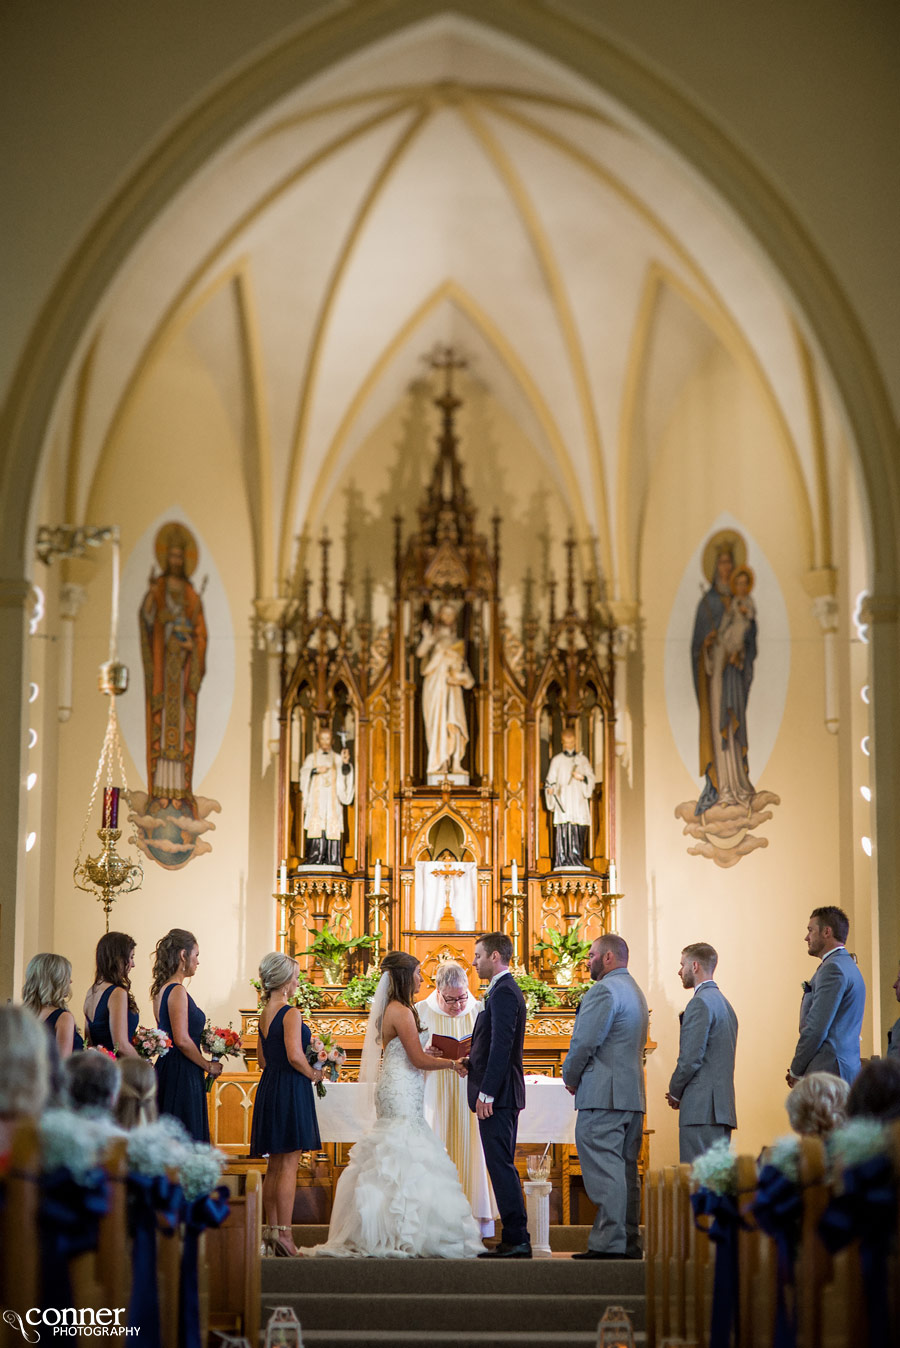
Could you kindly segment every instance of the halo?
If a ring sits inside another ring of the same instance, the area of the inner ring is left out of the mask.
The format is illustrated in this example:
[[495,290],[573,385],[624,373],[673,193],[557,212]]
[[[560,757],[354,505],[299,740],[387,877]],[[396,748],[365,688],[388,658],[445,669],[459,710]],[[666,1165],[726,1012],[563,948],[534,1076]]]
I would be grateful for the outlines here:
[[157,534],[154,545],[156,560],[161,569],[165,572],[169,550],[173,547],[178,547],[183,551],[185,576],[189,577],[196,568],[198,560],[198,550],[196,541],[190,530],[180,522],[170,521],[161,527]]
[[750,583],[748,589],[752,591],[755,584],[755,574],[752,568],[748,565],[744,563],[735,566],[730,579],[729,587],[733,595],[736,593],[735,588],[735,580],[739,574],[746,574],[749,578]]
[[745,566],[747,553],[746,542],[740,533],[731,529],[725,529],[718,532],[709,539],[704,548],[702,562],[703,573],[709,582],[713,583],[717,558],[722,551],[730,551],[733,555],[735,567]]

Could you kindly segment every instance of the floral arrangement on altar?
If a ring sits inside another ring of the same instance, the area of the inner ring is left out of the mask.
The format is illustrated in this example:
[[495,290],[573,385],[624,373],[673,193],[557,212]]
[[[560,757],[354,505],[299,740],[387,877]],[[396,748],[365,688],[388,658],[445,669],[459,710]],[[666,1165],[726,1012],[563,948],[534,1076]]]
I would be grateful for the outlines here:
[[[242,1044],[241,1037],[232,1027],[230,1023],[227,1027],[213,1027],[209,1020],[201,1034],[201,1046],[207,1050],[215,1061],[219,1061],[224,1057],[240,1055]],[[207,1077],[207,1092],[211,1092],[214,1077]]]
[[343,999],[345,1004],[352,1009],[361,1010],[369,1010],[381,976],[380,969],[370,965],[365,974],[354,976],[347,985]]
[[544,1006],[555,1007],[560,1005],[560,996],[554,988],[539,978],[529,974],[515,975],[515,980],[522,991],[525,999],[527,1013],[530,1018]]
[[[326,1033],[312,1037],[306,1051],[307,1059],[312,1067],[320,1069],[328,1080],[336,1083],[339,1079],[339,1070],[346,1060],[346,1052],[334,1043],[331,1035]],[[327,1094],[323,1080],[315,1085],[317,1095],[321,1098]]]
[[150,1061],[156,1057],[165,1055],[172,1046],[172,1039],[158,1028],[139,1026],[132,1039],[133,1046],[140,1057]]

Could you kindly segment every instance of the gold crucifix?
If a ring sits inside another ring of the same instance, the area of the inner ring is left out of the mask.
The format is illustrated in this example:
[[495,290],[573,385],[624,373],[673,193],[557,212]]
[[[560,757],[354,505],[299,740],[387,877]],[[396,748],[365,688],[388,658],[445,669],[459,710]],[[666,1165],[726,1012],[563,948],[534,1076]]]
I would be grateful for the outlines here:
[[462,868],[453,868],[450,863],[451,859],[444,860],[443,866],[432,871],[432,876],[439,876],[444,879],[445,897],[445,907],[439,923],[438,930],[442,932],[452,932],[456,930],[456,926],[450,903],[450,891],[453,878],[463,876],[466,871]]

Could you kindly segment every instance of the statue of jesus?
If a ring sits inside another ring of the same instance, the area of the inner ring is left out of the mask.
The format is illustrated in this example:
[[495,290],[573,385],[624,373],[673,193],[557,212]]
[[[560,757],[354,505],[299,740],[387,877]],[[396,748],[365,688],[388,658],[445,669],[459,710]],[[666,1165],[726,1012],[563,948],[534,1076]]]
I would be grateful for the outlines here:
[[439,777],[447,773],[465,774],[462,761],[469,738],[463,694],[463,690],[473,688],[475,680],[465,661],[463,641],[456,636],[456,607],[446,602],[438,610],[436,626],[423,622],[420,642],[416,653],[422,663],[423,686],[422,701],[428,751],[426,775]]

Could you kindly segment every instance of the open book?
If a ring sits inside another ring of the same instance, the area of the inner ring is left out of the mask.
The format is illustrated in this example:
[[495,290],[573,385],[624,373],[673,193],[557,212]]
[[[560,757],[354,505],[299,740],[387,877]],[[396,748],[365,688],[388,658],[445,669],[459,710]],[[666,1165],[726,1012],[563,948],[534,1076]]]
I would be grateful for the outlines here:
[[431,1046],[440,1050],[441,1056],[446,1059],[457,1061],[469,1054],[472,1038],[471,1034],[462,1039],[458,1039],[452,1036],[437,1034],[432,1034]]

